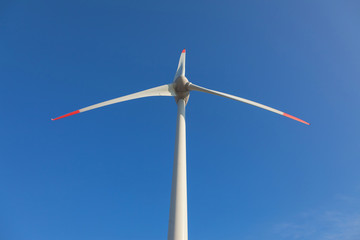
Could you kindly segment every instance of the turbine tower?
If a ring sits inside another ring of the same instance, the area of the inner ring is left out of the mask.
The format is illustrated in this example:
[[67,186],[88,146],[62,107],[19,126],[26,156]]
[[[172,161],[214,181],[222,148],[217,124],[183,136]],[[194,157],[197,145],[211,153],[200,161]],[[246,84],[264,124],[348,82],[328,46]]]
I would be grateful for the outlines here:
[[228,94],[198,86],[188,81],[188,80],[185,76],[185,60],[186,52],[184,48],[181,54],[176,73],[172,83],[153,88],[132,94],[110,100],[89,106],[58,117],[51,120],[56,120],[87,111],[117,103],[140,98],[155,96],[174,96],[178,107],[177,115],[176,134],[174,160],[172,182],[168,231],[168,240],[188,240],[187,199],[186,157],[186,135],[185,112],[185,108],[189,98],[190,91],[198,91],[224,97],[249,104],[284,116],[298,121],[305,124],[310,125],[310,124],[300,119],[288,114],[256,102]]

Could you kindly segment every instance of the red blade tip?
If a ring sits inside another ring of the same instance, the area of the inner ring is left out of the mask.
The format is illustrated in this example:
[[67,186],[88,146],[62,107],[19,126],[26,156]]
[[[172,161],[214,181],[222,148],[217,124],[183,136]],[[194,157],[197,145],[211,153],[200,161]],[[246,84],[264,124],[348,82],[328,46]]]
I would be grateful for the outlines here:
[[184,49],[183,48],[182,53],[185,53],[186,51],[186,49]]
[[76,110],[76,111],[66,114],[62,116],[58,117],[54,119],[50,119],[52,120],[54,120],[52,121],[67,117],[73,115],[80,113],[80,110]]
[[307,122],[298,118],[286,113],[282,113],[284,114],[282,115],[295,120],[301,122],[305,124],[309,125],[311,124]]

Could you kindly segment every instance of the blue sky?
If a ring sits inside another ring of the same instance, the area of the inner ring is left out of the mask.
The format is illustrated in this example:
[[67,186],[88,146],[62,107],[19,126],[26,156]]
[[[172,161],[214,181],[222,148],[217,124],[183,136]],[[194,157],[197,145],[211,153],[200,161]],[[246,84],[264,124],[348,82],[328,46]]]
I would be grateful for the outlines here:
[[260,102],[311,122],[309,126],[254,107],[227,99],[201,93],[192,93],[187,108],[187,134],[189,239],[311,239],[326,240],[333,239],[354,240],[360,238],[359,120],[360,4],[355,1],[62,1],[1,1],[0,6],[0,69],[1,88],[0,189],[0,239],[90,239],[166,239],[168,219],[175,133],[176,105],[173,98],[147,98],[114,105],[53,122],[52,118],[95,103],[171,82],[175,73],[181,50],[187,48],[186,75],[195,84]]

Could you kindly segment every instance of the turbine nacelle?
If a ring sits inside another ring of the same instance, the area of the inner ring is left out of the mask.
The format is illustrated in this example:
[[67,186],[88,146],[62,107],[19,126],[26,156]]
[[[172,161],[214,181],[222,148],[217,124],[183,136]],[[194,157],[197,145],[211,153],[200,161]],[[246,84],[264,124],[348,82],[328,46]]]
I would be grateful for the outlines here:
[[187,104],[189,97],[189,85],[191,84],[185,76],[178,76],[180,77],[176,78],[173,84],[173,87],[175,91],[176,96],[175,97],[176,102],[178,102],[179,99],[184,99],[185,103],[186,104]]

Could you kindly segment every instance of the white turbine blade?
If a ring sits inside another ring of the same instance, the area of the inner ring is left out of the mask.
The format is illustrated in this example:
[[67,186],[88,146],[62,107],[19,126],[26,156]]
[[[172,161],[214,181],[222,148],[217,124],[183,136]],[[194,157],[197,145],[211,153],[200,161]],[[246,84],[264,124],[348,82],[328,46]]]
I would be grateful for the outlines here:
[[185,63],[186,51],[184,48],[183,50],[180,57],[178,65],[177,71],[174,78],[174,82],[179,76],[185,76]]
[[67,117],[72,115],[91,110],[109,105],[117,103],[135,99],[154,96],[174,96],[176,95],[172,84],[166,84],[168,85],[164,85],[146,90],[132,94],[106,101],[86,107],[53,119],[51,120],[56,120]]
[[303,123],[309,125],[311,125],[305,121],[293,116],[278,110],[259,103],[249,100],[232,95],[220,92],[213,90],[208,89],[195,85],[191,83],[188,87],[189,90],[191,90],[203,92],[213,94],[219,96],[224,97],[238,101],[242,102],[261,108],[287,117]]

